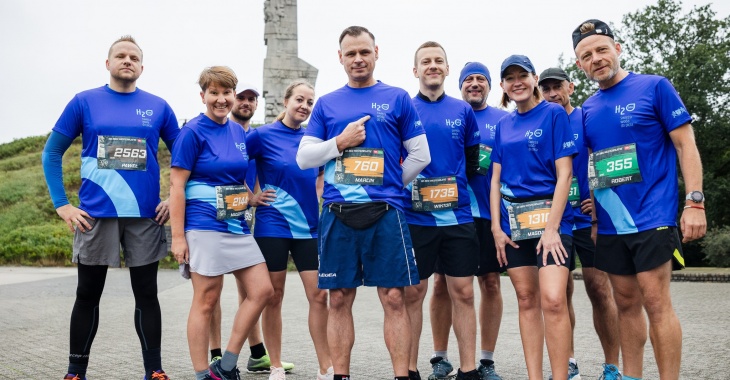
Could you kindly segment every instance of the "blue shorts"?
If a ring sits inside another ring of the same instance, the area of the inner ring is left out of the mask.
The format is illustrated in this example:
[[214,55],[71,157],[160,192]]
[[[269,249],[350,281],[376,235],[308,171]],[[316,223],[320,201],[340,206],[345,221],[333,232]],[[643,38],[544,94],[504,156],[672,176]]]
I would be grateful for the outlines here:
[[318,287],[322,289],[354,288],[364,285],[392,288],[419,284],[419,277],[408,227],[403,213],[392,207],[373,225],[364,229],[354,229],[342,223],[327,207],[323,207],[320,219],[318,245],[319,258]]

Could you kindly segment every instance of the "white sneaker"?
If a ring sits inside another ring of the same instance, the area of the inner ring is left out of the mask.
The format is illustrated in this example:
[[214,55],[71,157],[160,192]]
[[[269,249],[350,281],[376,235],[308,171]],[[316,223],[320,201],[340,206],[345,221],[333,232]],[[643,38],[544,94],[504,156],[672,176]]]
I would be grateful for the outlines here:
[[317,380],[333,380],[334,370],[332,366],[331,366],[327,369],[327,373],[325,374],[320,374],[318,370]]
[[273,367],[273,365],[270,369],[270,373],[269,380],[285,380],[286,378],[285,371],[283,368],[279,367]]

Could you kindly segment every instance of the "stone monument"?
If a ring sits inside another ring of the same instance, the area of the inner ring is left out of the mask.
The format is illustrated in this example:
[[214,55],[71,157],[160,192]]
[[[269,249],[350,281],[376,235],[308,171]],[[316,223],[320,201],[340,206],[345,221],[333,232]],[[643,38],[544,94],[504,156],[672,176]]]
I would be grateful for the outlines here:
[[297,0],[264,0],[264,12],[265,24],[264,39],[268,50],[264,61],[263,96],[266,102],[265,111],[265,122],[271,124],[284,109],[283,100],[287,86],[294,80],[303,78],[315,86],[318,70],[314,67],[298,57]]

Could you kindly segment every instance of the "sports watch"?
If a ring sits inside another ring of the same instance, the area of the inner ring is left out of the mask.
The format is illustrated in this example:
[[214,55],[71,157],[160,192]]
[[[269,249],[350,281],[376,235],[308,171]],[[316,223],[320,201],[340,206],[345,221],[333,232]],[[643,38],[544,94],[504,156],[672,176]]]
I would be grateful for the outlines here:
[[694,202],[695,203],[701,203],[705,201],[705,197],[703,193],[700,191],[693,191],[689,193],[686,196],[685,200]]

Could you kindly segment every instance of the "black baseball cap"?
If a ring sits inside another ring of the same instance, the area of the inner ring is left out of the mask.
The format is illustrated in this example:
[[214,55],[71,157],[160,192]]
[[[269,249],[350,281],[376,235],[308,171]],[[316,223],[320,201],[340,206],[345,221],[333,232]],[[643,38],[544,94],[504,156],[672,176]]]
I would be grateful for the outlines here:
[[[573,45],[574,49],[576,48],[580,41],[592,35],[602,35],[607,36],[614,39],[614,35],[612,31],[608,25],[604,22],[596,19],[589,19],[580,24],[572,33]],[[593,24],[594,28],[590,30],[583,33],[581,31],[582,26],[588,23]]]
[[557,67],[553,67],[545,70],[539,75],[538,85],[540,85],[546,80],[551,79],[570,82],[570,79],[568,75],[562,68]]

